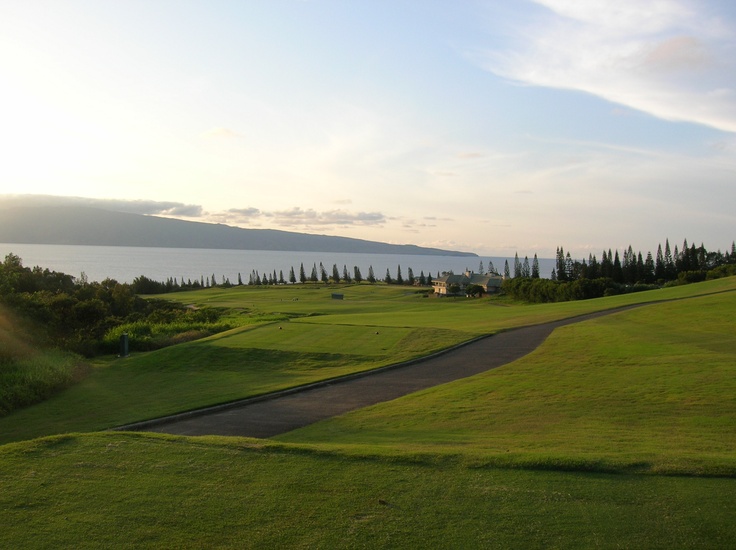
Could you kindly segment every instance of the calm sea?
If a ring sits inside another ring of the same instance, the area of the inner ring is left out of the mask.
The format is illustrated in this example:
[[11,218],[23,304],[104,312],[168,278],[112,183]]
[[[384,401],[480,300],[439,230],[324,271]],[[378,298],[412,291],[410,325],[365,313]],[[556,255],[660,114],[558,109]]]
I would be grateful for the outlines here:
[[[173,278],[193,281],[214,276],[219,284],[224,278],[236,285],[239,273],[246,284],[253,269],[262,275],[282,272],[287,281],[292,266],[297,277],[302,263],[308,278],[314,265],[322,263],[329,274],[335,264],[342,277],[344,265],[352,277],[354,266],[359,268],[363,278],[367,277],[371,266],[377,279],[384,279],[387,269],[394,279],[400,266],[402,276],[406,278],[410,267],[417,278],[423,272],[434,277],[445,271],[461,272],[467,269],[478,272],[481,261],[487,270],[490,261],[501,273],[507,259],[513,273],[514,258],[379,254],[364,254],[319,252],[199,249],[18,244],[0,243],[0,254],[3,259],[9,252],[19,256],[27,268],[37,266],[79,277],[83,272],[90,281],[100,281],[109,278],[128,284],[141,274],[158,282]],[[539,259],[541,277],[549,277],[554,265],[553,259]]]

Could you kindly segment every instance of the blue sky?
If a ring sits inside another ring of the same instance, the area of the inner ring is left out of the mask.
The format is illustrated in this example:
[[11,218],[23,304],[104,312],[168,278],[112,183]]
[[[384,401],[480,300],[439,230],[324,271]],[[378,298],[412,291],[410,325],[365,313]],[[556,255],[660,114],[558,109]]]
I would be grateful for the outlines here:
[[313,0],[228,1],[146,0],[3,0],[0,13],[0,194],[58,196],[133,211],[257,228],[270,228],[473,251],[483,255],[554,255],[557,245],[579,257],[629,245],[646,252],[669,238],[673,245],[687,239],[712,249],[729,247],[736,234],[736,8],[728,1],[636,0],[361,1]]

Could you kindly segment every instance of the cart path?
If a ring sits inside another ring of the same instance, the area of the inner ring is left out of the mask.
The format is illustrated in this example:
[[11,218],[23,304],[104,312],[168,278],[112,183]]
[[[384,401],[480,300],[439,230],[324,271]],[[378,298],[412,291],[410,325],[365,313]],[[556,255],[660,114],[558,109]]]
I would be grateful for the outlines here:
[[154,432],[190,436],[213,435],[269,438],[347,412],[390,400],[424,389],[474,375],[512,362],[535,350],[556,328],[637,307],[643,303],[542,324],[514,329],[476,340],[446,352],[405,364],[385,368],[250,399],[117,428],[121,430]]

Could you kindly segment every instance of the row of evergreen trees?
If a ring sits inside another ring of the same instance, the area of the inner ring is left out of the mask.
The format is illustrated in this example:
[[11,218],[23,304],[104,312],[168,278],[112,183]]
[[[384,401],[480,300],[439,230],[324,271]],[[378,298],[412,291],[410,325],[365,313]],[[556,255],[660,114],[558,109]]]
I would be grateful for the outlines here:
[[586,279],[610,278],[617,283],[630,285],[637,284],[659,284],[677,280],[684,277],[694,280],[704,280],[706,273],[719,267],[736,263],[736,242],[732,244],[731,251],[723,253],[719,250],[714,252],[707,251],[702,243],[699,247],[689,245],[686,239],[681,249],[675,246],[673,252],[667,238],[664,248],[659,244],[655,257],[649,251],[645,258],[640,251],[635,253],[630,245],[620,257],[618,250],[614,253],[610,250],[602,252],[602,258],[599,263],[595,255],[589,255],[588,261],[573,261],[568,251],[566,255],[561,247],[556,251],[556,267],[551,276],[552,280],[567,281]]
[[[408,268],[406,278],[402,274],[402,267],[398,265],[395,278],[387,267],[385,276],[381,279],[377,278],[371,265],[365,278],[357,265],[350,272],[345,264],[341,272],[334,263],[330,274],[321,261],[318,266],[315,262],[308,276],[303,263],[301,264],[297,275],[292,266],[286,278],[282,270],[262,273],[256,270],[251,270],[246,284],[239,272],[236,284],[240,286],[244,284],[258,286],[315,283],[359,283],[363,282],[372,283],[383,282],[387,284],[431,286],[432,282],[432,275],[426,275],[421,271],[419,277],[415,276],[412,268]],[[223,276],[219,283],[214,274],[210,277],[201,276],[199,280],[170,278],[162,282],[151,279],[145,276],[136,277],[132,284],[135,294],[159,294],[178,291],[202,289],[215,287],[226,288],[235,286],[229,279]]]
[[569,252],[565,253],[562,247],[557,249],[555,266],[549,279],[540,279],[533,269],[529,269],[526,257],[523,265],[516,256],[513,278],[509,277],[507,263],[503,291],[517,299],[532,302],[547,302],[585,299],[655,288],[665,285],[696,282],[711,278],[736,275],[736,244],[732,244],[730,252],[708,252],[702,244],[699,248],[685,241],[681,250],[675,247],[673,252],[667,239],[664,248],[660,245],[655,256],[650,253],[644,258],[641,252],[635,253],[630,245],[621,257],[618,252],[604,251],[600,262],[592,253],[586,261],[573,260]]

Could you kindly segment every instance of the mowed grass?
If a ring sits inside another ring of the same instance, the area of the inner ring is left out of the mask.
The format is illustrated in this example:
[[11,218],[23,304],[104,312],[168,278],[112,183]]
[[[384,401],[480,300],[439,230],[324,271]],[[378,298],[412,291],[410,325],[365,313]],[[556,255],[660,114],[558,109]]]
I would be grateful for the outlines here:
[[[237,287],[230,289],[212,289],[181,293],[174,293],[160,296],[189,305],[229,308],[238,311],[245,317],[263,312],[274,315],[292,315],[292,321],[331,325],[344,325],[441,328],[455,330],[475,335],[489,334],[506,329],[551,321],[628,305],[686,298],[703,294],[724,292],[736,289],[736,280],[731,277],[696,284],[590,300],[530,305],[510,304],[502,300],[425,297],[425,291],[412,288],[381,285],[298,285],[294,287]],[[344,300],[331,300],[331,293],[343,293]]]
[[[279,441],[213,437],[194,438],[115,432],[61,435],[0,445],[0,548],[155,548],[732,548],[736,546],[734,402],[736,279],[636,295],[641,300],[703,296],[653,305],[558,329],[535,353],[497,370],[360,411],[281,436]],[[622,305],[633,297],[617,297],[579,305],[501,307],[478,301],[425,299],[393,292],[386,300],[363,295],[365,313],[347,299],[350,288],[345,288],[346,302],[340,305],[315,298],[311,310],[301,298],[297,319],[252,327],[101,366],[86,381],[50,401],[0,419],[0,437],[28,420],[47,433],[70,431],[70,426],[111,422],[111,410],[139,416],[180,403],[239,394],[279,379],[287,385],[312,375],[325,377],[360,364],[378,364],[394,351],[427,349],[472,336],[471,321],[504,328],[501,314],[509,312],[508,323],[575,314]],[[239,314],[275,313],[281,308],[274,295],[262,295]],[[419,315],[401,312],[416,307]]]
[[582,548],[731,548],[734,542],[733,507],[736,479],[709,479],[685,477],[593,474],[495,469],[469,466],[460,460],[345,456],[338,452],[320,452],[255,440],[215,438],[190,438],[118,433],[57,436],[0,447],[0,509],[4,513],[0,544],[5,548]]
[[[122,359],[111,359],[98,365],[85,380],[51,399],[0,418],[0,443],[54,434],[100,430],[192,409],[218,404],[405,361],[466,341],[476,336],[519,325],[532,324],[635,303],[723,292],[736,287],[734,278],[656,291],[590,301],[542,306],[499,306],[488,300],[425,298],[413,288],[381,285],[354,285],[335,288],[309,285],[277,288],[239,287],[168,295],[188,304],[230,308],[233,318],[241,317],[245,326],[204,339]],[[345,300],[332,300],[332,292],[342,292]]]
[[205,339],[123,359],[118,359],[97,368],[84,380],[51,399],[0,418],[0,443],[74,431],[93,431],[244,398],[380,367],[415,358],[468,339],[473,335],[443,329],[381,328],[281,322],[253,327],[240,328]]
[[443,453],[474,455],[484,464],[576,470],[640,471],[675,474],[736,476],[736,293],[732,292],[646,306],[557,329],[539,349],[522,359],[495,370],[332,419],[280,436],[278,440],[352,449],[356,452]]

